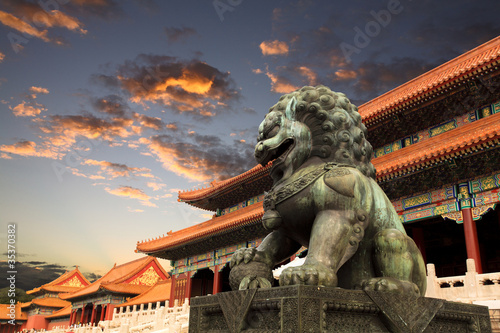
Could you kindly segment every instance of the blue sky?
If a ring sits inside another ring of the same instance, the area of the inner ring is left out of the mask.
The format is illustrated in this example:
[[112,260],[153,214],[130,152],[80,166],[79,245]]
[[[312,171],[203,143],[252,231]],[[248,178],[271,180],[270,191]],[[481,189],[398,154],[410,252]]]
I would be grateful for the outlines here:
[[17,225],[17,259],[26,274],[50,275],[79,264],[81,271],[103,274],[114,265],[138,258],[134,251],[136,242],[207,220],[212,213],[194,209],[177,202],[177,191],[207,186],[210,181],[232,177],[254,166],[253,151],[258,126],[267,111],[281,95],[305,85],[324,84],[347,95],[355,104],[359,105],[499,35],[498,1],[415,1],[405,0],[376,1],[360,0],[341,2],[313,0],[281,1],[217,0],[213,1],[93,0],[5,0],[0,6],[0,231],[4,245],[9,222]]

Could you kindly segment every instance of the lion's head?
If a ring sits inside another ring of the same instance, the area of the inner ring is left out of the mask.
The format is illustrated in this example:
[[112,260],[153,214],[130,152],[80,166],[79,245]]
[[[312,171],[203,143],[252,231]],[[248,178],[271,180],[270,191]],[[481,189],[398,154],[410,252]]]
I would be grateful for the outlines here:
[[282,96],[277,104],[270,108],[269,112],[259,128],[258,143],[255,150],[255,156],[258,163],[264,165],[273,159],[273,167],[271,174],[275,183],[287,178],[298,168],[309,159],[315,156],[326,162],[333,162],[355,166],[366,176],[375,178],[375,169],[370,161],[373,154],[372,146],[366,139],[367,131],[356,108],[343,93],[337,93],[324,86],[311,87],[307,86],[293,92]]

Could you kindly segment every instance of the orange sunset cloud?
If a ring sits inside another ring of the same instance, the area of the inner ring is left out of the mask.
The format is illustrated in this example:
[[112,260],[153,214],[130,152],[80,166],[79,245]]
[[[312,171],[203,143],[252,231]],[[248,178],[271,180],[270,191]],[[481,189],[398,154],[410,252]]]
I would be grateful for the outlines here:
[[134,199],[136,199],[140,201],[142,205],[147,206],[153,207],[157,207],[157,206],[149,201],[152,198],[146,194],[142,190],[128,186],[121,186],[121,187],[114,189],[110,189],[109,187],[105,188],[106,191],[111,194],[117,196],[129,198]]
[[276,40],[272,41],[263,41],[259,46],[261,50],[263,55],[283,55],[288,53],[289,52],[289,48],[286,42],[278,41],[279,40]]

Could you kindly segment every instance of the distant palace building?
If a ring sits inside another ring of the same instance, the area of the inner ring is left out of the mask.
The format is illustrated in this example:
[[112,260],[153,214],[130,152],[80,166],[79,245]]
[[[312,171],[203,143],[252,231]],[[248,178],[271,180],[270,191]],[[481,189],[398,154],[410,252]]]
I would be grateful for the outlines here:
[[71,311],[69,315],[69,325],[80,324],[92,324],[97,325],[99,321],[112,319],[114,308],[127,301],[129,298],[137,296],[147,291],[160,281],[164,281],[170,279],[168,274],[159,263],[156,258],[150,257],[142,257],[142,258],[117,266],[116,264],[111,270],[99,279],[86,287],[76,292],[64,296],[63,298],[71,303]]
[[[475,259],[477,272],[500,272],[500,225],[498,204],[500,200],[500,68],[500,36],[360,106],[359,111],[368,130],[368,137],[374,148],[375,157],[372,161],[377,171],[377,181],[390,198],[408,233],[415,241],[422,252],[427,263],[435,264],[437,276],[461,275],[466,272],[466,258]],[[272,185],[268,167],[258,166],[233,178],[219,182],[212,182],[208,188],[179,193],[179,201],[214,212],[213,218],[207,221],[153,240],[138,243],[135,251],[157,257],[171,260],[173,265],[170,304],[176,299],[182,302],[186,298],[229,290],[227,262],[237,248],[259,245],[266,233],[261,224],[263,195]]]
[[49,330],[59,327],[67,327],[71,325],[88,324],[97,325],[99,321],[112,319],[115,307],[146,304],[154,302],[155,307],[158,303],[165,307],[165,300],[169,299],[170,277],[155,257],[143,257],[121,265],[116,265],[102,277],[91,284],[77,268],[63,274],[55,280],[27,292],[35,297],[32,301],[24,303],[17,303],[15,309],[15,325],[10,325],[10,310],[7,304],[0,304],[0,333],[10,333],[23,330]]
[[[27,320],[26,325],[22,328],[31,329],[49,329],[55,325],[63,325],[67,323],[63,315],[61,320],[57,315],[63,313],[70,311],[71,303],[61,298],[66,294],[78,291],[91,284],[82,274],[77,267],[73,270],[65,273],[58,278],[48,283],[27,292],[26,293],[35,297],[32,301],[21,304],[22,311],[27,313]],[[54,314],[57,316],[51,319],[49,317]]]

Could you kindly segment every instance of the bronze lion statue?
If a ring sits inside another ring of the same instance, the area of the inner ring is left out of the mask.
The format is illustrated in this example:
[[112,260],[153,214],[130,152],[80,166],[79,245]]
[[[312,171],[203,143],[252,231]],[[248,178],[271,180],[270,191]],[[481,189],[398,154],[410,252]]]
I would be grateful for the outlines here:
[[383,191],[375,181],[375,169],[370,161],[373,154],[372,146],[366,139],[367,131],[357,110],[343,93],[337,93],[324,86],[311,87],[307,86],[281,97],[279,102],[271,108],[259,128],[258,142],[255,149],[255,158],[262,166],[273,160],[270,174],[273,180],[273,188],[265,195],[263,222],[265,228],[271,231],[258,248],[239,249],[231,259],[230,283],[233,289],[262,288],[271,287],[273,267],[293,255],[303,246],[308,248],[307,258],[302,266],[286,268],[279,277],[280,286],[299,284],[382,291],[394,291],[424,296],[426,287],[425,265],[421,254],[412,239],[408,237],[393,206]]

